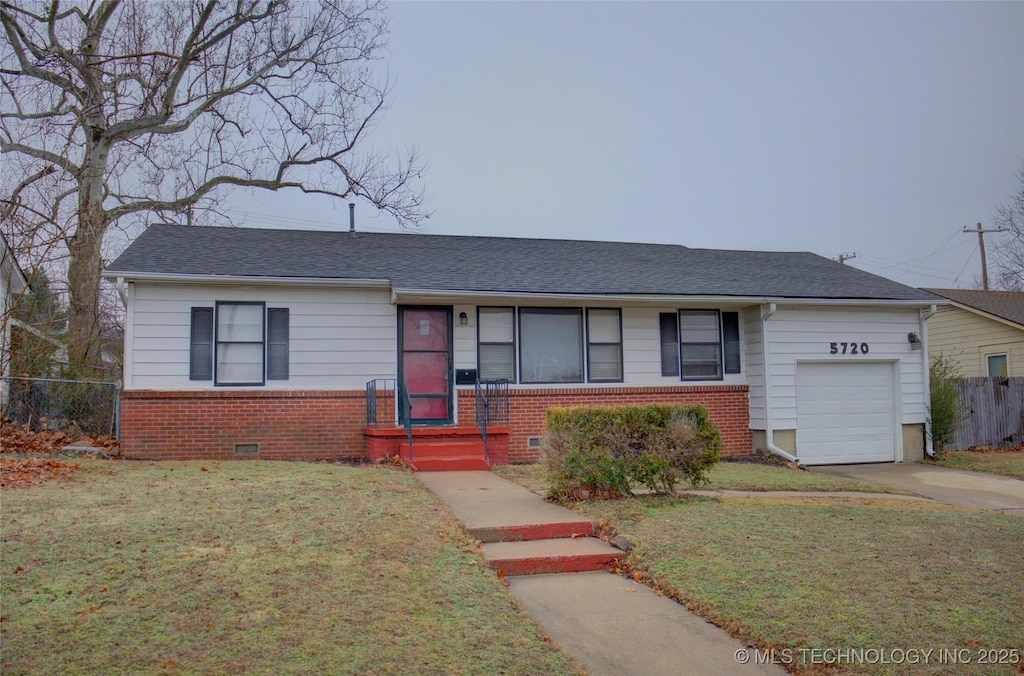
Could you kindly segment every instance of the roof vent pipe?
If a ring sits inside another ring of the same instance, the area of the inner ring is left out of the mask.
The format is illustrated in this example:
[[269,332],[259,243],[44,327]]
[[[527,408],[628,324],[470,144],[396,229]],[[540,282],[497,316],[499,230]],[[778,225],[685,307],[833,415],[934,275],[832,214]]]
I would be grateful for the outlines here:
[[349,211],[349,233],[354,235],[356,231],[355,226],[355,203],[348,203]]

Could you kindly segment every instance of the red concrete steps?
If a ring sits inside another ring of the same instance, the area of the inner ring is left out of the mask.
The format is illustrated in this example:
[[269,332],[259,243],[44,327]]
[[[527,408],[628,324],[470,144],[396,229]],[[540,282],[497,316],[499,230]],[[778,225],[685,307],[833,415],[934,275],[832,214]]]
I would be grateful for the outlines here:
[[594,537],[580,537],[489,543],[483,545],[485,558],[489,567],[506,575],[525,575],[592,571],[603,570],[623,556],[624,552]]
[[402,443],[399,447],[400,455],[414,471],[461,471],[490,470],[490,465],[486,458],[483,441],[440,442],[432,442],[414,443],[411,449],[408,443]]

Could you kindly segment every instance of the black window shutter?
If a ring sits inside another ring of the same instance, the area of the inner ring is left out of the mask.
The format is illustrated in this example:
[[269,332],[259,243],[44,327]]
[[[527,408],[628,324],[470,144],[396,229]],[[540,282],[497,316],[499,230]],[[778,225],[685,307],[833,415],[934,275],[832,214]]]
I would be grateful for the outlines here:
[[659,315],[660,323],[661,349],[661,364],[663,376],[679,376],[679,352],[678,317],[676,313],[662,313]]
[[209,307],[192,307],[191,313],[190,362],[190,380],[213,380],[213,323],[214,309]]
[[289,308],[269,308],[267,312],[268,334],[268,357],[267,380],[287,380],[289,376]]
[[736,312],[722,312],[722,320],[724,340],[724,372],[728,374],[741,373],[741,351],[739,331],[739,314]]

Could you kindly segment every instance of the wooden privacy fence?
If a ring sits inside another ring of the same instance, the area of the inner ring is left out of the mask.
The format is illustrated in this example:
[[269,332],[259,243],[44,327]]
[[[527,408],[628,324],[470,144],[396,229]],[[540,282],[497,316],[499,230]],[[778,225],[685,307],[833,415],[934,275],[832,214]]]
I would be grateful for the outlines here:
[[956,431],[955,439],[950,448],[954,450],[962,450],[975,446],[997,447],[1024,444],[1024,377],[974,377],[957,381],[958,399],[964,406],[965,414]]

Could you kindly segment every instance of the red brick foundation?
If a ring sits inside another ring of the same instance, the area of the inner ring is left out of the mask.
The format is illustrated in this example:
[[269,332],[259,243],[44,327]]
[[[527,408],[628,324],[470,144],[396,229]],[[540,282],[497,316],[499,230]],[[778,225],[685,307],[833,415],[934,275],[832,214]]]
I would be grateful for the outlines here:
[[[404,430],[377,428],[373,434],[365,434],[365,390],[334,391],[330,390],[216,390],[180,391],[127,390],[121,393],[121,450],[124,457],[159,459],[232,459],[258,457],[265,459],[356,459],[394,454],[390,446],[404,442]],[[722,433],[724,455],[750,454],[753,445],[748,415],[748,387],[744,385],[711,386],[621,387],[536,389],[516,388],[510,390],[510,431],[503,430],[488,440],[492,464],[536,461],[539,451],[528,447],[528,438],[543,434],[546,410],[552,406],[615,405],[646,403],[702,403]],[[458,389],[458,418],[466,424],[444,430],[458,436],[476,432],[474,390]],[[234,453],[235,443],[259,443],[259,456],[239,456]],[[418,434],[437,435],[426,428],[416,428]]]
[[[357,459],[366,457],[366,446],[362,431],[365,421],[365,391],[277,390],[247,391],[219,390],[169,391],[127,390],[121,393],[121,453],[126,457],[160,459],[232,459],[258,457],[264,459]],[[259,456],[235,456],[235,443],[257,443],[259,447]]]
[[[615,405],[654,403],[686,404],[698,403],[708,408],[710,419],[720,428],[723,444],[722,455],[742,455],[751,453],[753,445],[749,424],[748,385],[704,386],[613,387],[540,389],[510,388],[510,421],[512,433],[509,443],[509,463],[532,462],[538,460],[538,449],[528,447],[528,438],[543,435],[547,408],[556,406]],[[461,420],[473,420],[475,413],[474,390],[461,388],[458,392],[459,416]]]

